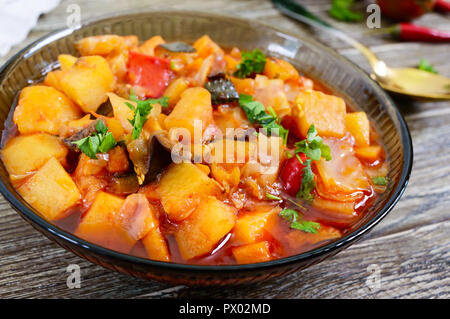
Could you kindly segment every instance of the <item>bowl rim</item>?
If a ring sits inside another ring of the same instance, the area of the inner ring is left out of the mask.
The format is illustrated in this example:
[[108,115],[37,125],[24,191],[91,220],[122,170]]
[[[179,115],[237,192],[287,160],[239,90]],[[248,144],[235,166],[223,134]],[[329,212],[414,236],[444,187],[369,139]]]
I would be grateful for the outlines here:
[[116,14],[110,14],[88,19],[75,28],[63,28],[50,32],[34,41],[9,58],[0,68],[0,80],[11,70],[20,59],[26,59],[37,50],[59,39],[85,27],[111,19],[122,18],[129,18],[136,16],[162,14],[185,14],[201,17],[228,19],[230,22],[255,24],[294,38],[299,41],[317,47],[347,64],[370,82],[376,94],[383,97],[393,108],[399,122],[399,132],[404,150],[403,157],[402,173],[398,183],[390,198],[376,214],[364,224],[342,237],[327,244],[302,253],[265,262],[247,264],[225,265],[208,265],[188,264],[160,261],[134,256],[109,249],[87,241],[74,235],[47,221],[34,212],[17,198],[8,188],[4,180],[0,177],[0,192],[20,215],[29,222],[36,225],[64,241],[68,241],[79,248],[85,249],[92,253],[117,260],[145,266],[156,267],[169,270],[187,270],[195,272],[214,272],[244,270],[259,270],[283,266],[319,257],[344,246],[351,244],[368,232],[376,225],[392,210],[403,194],[407,186],[411,174],[413,161],[413,145],[409,129],[403,116],[389,95],[358,66],[332,49],[313,39],[297,35],[292,32],[256,20],[239,17],[228,14],[209,13],[200,11],[186,10],[150,10],[142,11],[131,10]]

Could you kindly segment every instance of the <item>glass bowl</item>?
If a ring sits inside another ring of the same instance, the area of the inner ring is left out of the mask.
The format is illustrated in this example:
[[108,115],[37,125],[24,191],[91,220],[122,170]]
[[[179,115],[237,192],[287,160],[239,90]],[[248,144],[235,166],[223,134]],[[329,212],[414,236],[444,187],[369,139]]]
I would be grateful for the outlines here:
[[385,147],[390,164],[388,186],[366,213],[343,237],[325,245],[300,254],[267,262],[241,265],[211,266],[181,264],[155,261],[124,254],[98,246],[68,233],[44,219],[41,215],[25,202],[12,186],[3,163],[0,164],[0,191],[22,217],[40,232],[66,249],[101,266],[134,276],[177,284],[198,285],[212,285],[235,284],[264,280],[298,271],[332,256],[353,243],[370,230],[394,207],[406,187],[412,166],[412,143],[406,123],[388,95],[359,68],[335,52],[309,38],[297,36],[257,22],[229,16],[183,11],[157,11],[141,13],[133,13],[111,17],[85,23],[79,28],[56,31],[34,42],[11,58],[0,70],[0,123],[2,129],[18,92],[27,85],[42,80],[47,72],[58,67],[57,56],[62,53],[77,54],[74,44],[77,40],[87,36],[104,34],[137,35],[141,41],[157,34],[169,41],[179,40],[192,41],[206,33],[221,46],[230,48],[234,46],[247,50],[258,48],[270,55],[286,59],[307,76],[319,82],[336,94],[344,98],[353,108],[364,110],[377,128]]

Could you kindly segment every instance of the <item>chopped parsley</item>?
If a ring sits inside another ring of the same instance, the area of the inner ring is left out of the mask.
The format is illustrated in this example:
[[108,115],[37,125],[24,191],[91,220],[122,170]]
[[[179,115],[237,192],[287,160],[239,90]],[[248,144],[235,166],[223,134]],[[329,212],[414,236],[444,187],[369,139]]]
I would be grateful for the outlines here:
[[108,129],[102,120],[98,120],[96,124],[96,132],[92,135],[76,141],[71,142],[76,145],[80,150],[88,156],[93,159],[97,159],[96,153],[105,153],[117,145],[117,143],[114,138],[111,132],[108,132]]
[[388,179],[386,177],[380,176],[375,176],[377,177],[372,177],[371,179],[374,185],[381,186],[386,186],[388,183]]
[[290,222],[290,226],[292,229],[296,229],[304,232],[316,234],[318,231],[321,227],[320,223],[315,222],[306,220],[303,219],[301,214],[300,214],[296,211],[292,209],[283,209],[279,214],[280,216],[289,222]]
[[438,74],[437,70],[434,67],[430,62],[425,59],[421,58],[419,62],[418,69],[435,74]]
[[284,144],[286,144],[289,131],[283,127],[280,123],[280,119],[276,115],[272,108],[268,109],[271,114],[267,113],[263,104],[257,101],[254,101],[252,96],[244,94],[240,94],[239,101],[240,106],[245,112],[249,121],[253,124],[256,123],[262,126],[266,130],[266,134],[270,135],[272,134],[272,130],[277,129],[278,131],[278,136],[283,139]]
[[167,107],[169,98],[166,96],[156,99],[139,100],[137,96],[131,90],[129,99],[134,102],[136,102],[136,108],[130,102],[124,102],[133,112],[134,110],[134,115],[133,119],[129,121],[133,127],[132,135],[133,139],[137,139],[142,131],[144,125],[147,120],[151,110],[152,110],[154,104],[159,104],[163,107]]
[[268,193],[266,193],[266,199],[271,200],[275,200],[280,201],[283,199],[278,196]]
[[[302,170],[303,174],[302,182],[299,190],[296,196],[298,198],[302,198],[308,201],[312,201],[314,199],[311,193],[314,189],[316,185],[314,178],[314,173],[312,172],[311,165],[312,161],[318,161],[323,157],[327,161],[331,160],[331,151],[329,146],[323,143],[323,139],[318,134],[313,123],[308,130],[306,139],[295,143],[296,148],[295,152],[297,158],[304,166]],[[304,153],[308,159],[306,161],[302,161],[298,153]]]
[[329,14],[334,18],[341,21],[350,22],[354,22],[361,21],[363,17],[362,13],[353,12],[351,9],[352,4],[353,6],[354,0],[333,0],[332,3],[331,10],[330,8]]
[[258,74],[263,72],[266,62],[266,57],[264,53],[258,49],[256,49],[250,52],[242,52],[241,56],[242,56],[241,62],[237,66],[237,68],[233,75],[239,78],[245,78],[250,76],[253,74]]

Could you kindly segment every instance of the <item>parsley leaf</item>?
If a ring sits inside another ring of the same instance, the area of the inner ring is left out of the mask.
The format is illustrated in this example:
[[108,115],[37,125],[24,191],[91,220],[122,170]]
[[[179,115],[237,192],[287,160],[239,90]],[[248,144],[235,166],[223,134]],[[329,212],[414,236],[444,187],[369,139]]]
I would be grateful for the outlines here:
[[352,22],[361,21],[363,17],[364,16],[360,13],[354,12],[350,9],[354,2],[354,0],[333,0],[331,10],[330,8],[329,14],[334,18],[338,20],[348,22]]
[[241,62],[237,66],[237,68],[233,75],[239,78],[244,78],[254,74],[262,73],[264,69],[266,62],[266,57],[264,53],[258,49],[256,49],[250,52],[242,52],[241,56],[242,56]]
[[136,102],[136,107],[132,104],[128,102],[124,103],[134,112],[134,116],[132,120],[128,120],[133,127],[132,135],[133,139],[137,139],[142,131],[144,125],[147,120],[151,110],[152,110],[154,104],[159,104],[163,107],[167,107],[168,105],[169,98],[166,96],[156,99],[139,100],[132,90],[131,90],[129,98],[131,101]]
[[280,119],[276,115],[272,108],[269,108],[269,112],[272,114],[267,113],[263,104],[257,101],[254,101],[252,96],[244,94],[240,94],[239,103],[241,107],[245,112],[249,121],[253,124],[257,123],[263,127],[268,135],[272,135],[272,130],[277,129],[278,133],[277,135],[283,139],[284,144],[286,144],[289,131],[283,127],[280,123]]
[[371,179],[373,183],[374,184],[380,186],[386,186],[388,183],[388,179],[386,177],[380,176],[375,176],[377,177],[372,177]]
[[271,200],[275,200],[279,201],[283,199],[278,196],[268,193],[266,193],[266,199]]
[[[311,165],[312,161],[318,161],[323,157],[327,161],[331,160],[331,148],[327,145],[323,144],[323,140],[318,134],[313,123],[308,130],[307,134],[307,138],[299,142],[295,143],[296,148],[295,152],[298,159],[305,166],[302,170],[303,174],[302,183],[297,195],[298,198],[302,198],[309,201],[313,200],[313,196],[311,193],[315,187],[316,183],[314,179],[314,173],[312,172]],[[300,156],[298,156],[298,153],[304,153],[308,159],[305,162],[301,161]]]
[[98,120],[95,125],[96,131],[93,135],[83,138],[77,141],[73,141],[72,143],[77,146],[80,150],[88,156],[93,159],[97,159],[96,153],[105,153],[117,145],[117,143],[114,138],[111,132],[108,132],[108,128],[102,120]]
[[296,149],[296,153],[303,153],[312,160],[319,161],[323,156],[327,161],[331,160],[331,151],[328,145],[323,144],[322,138],[318,134],[313,123],[308,130],[306,139],[295,143]]
[[292,209],[283,209],[279,214],[280,216],[291,223],[290,226],[293,229],[295,229],[310,233],[317,233],[318,231],[321,227],[320,223],[315,222],[306,220],[303,219],[301,215],[296,211]]
[[418,69],[428,72],[436,74],[438,74],[437,70],[435,70],[434,66],[428,61],[427,60],[422,58],[419,62]]

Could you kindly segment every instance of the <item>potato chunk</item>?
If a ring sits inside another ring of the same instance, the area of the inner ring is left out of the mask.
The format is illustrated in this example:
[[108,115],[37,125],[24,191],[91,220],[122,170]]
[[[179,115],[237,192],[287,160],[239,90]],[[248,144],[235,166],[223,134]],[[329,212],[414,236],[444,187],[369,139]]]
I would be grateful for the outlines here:
[[111,249],[126,253],[128,253],[137,240],[130,236],[130,234],[121,227],[117,221],[120,210],[125,201],[120,197],[99,191],[91,207],[83,217],[74,234],[86,240],[105,247]]
[[66,216],[66,210],[75,205],[80,199],[80,192],[70,176],[56,159],[53,157],[48,160],[46,164],[39,169],[38,172],[29,179],[23,185],[18,188],[18,191],[26,201],[44,216],[48,220],[55,220]]
[[366,147],[370,145],[370,126],[369,121],[365,112],[354,112],[346,115],[345,118],[345,125],[348,132],[354,137],[355,141],[355,145],[359,147]]
[[77,57],[67,54],[62,54],[58,56],[58,60],[60,64],[61,70],[67,70],[71,68],[76,62],[77,61]]
[[293,106],[293,114],[296,118],[298,130],[303,136],[306,136],[308,129],[313,123],[319,135],[333,137],[343,137],[345,133],[345,124],[346,106],[344,100],[338,97],[332,95],[328,95],[318,91],[310,90],[305,90],[297,95],[294,108]]
[[355,155],[359,158],[364,160],[373,162],[382,157],[383,153],[383,148],[379,145],[372,145],[374,146],[360,147],[356,147],[355,150]]
[[207,126],[213,122],[213,111],[211,103],[211,95],[206,89],[199,87],[186,89],[181,95],[181,98],[175,106],[171,113],[165,120],[165,125],[167,129],[176,128],[187,128],[191,135],[192,141],[194,137],[194,129],[195,121],[199,121],[199,128],[203,131]]
[[26,135],[16,137],[10,140],[1,152],[3,162],[10,175],[23,175],[36,170],[43,166],[51,157],[55,157],[60,162],[64,162],[68,152],[67,148],[63,145],[57,137],[43,133],[41,134]]
[[232,252],[235,259],[238,264],[245,264],[262,262],[271,260],[270,246],[269,242],[265,241],[261,241],[263,242],[259,242],[237,247],[233,248]]
[[182,220],[188,217],[199,204],[201,196],[214,195],[219,193],[220,189],[216,181],[210,178],[198,167],[191,163],[182,163],[178,164],[172,164],[169,168],[163,175],[157,190],[160,197],[164,209],[171,220],[178,221]]
[[60,81],[60,85],[65,94],[77,103],[81,107],[84,112],[95,112],[99,106],[108,99],[106,93],[113,91],[115,84],[115,78],[106,60],[100,56],[87,56],[79,58],[75,64],[69,69],[65,71]]
[[276,207],[270,206],[262,206],[264,207],[259,207],[253,211],[245,214],[239,217],[233,230],[234,238],[233,236],[233,241],[242,244],[247,244],[256,242],[264,237],[267,226],[270,218],[278,214],[281,210],[281,208],[277,206]]
[[225,204],[217,199],[213,195],[203,199],[200,204],[190,217],[183,222],[175,234],[175,238],[177,242],[182,258],[188,260],[198,256],[204,255],[211,251],[218,243],[234,226],[236,219],[236,208]]
[[54,135],[58,135],[61,127],[70,121],[80,118],[82,114],[78,107],[68,98],[62,93],[52,87],[37,85],[24,88],[20,94],[18,104],[14,112],[13,120],[17,125],[20,133],[25,134],[44,132],[49,133]]
[[266,58],[266,62],[263,73],[265,75],[271,79],[291,80],[295,80],[300,77],[298,72],[289,62],[279,59],[271,57],[267,59]]
[[76,48],[82,56],[93,55],[107,55],[113,51],[120,49],[125,47],[125,42],[123,37],[116,35],[100,35],[94,36],[86,37],[76,42],[75,46]]

